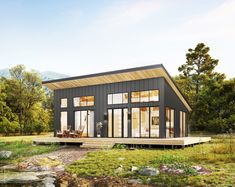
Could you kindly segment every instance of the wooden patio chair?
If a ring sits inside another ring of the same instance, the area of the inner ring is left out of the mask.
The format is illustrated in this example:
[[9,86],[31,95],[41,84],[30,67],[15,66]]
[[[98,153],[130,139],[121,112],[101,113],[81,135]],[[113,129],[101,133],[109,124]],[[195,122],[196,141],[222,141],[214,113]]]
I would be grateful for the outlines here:
[[59,130],[57,130],[56,133],[56,137],[61,138],[63,137],[63,133]]
[[67,130],[64,130],[63,132],[63,136],[64,138],[68,138],[69,136],[69,132],[71,131]]
[[69,132],[69,137],[74,138],[75,136],[75,131],[73,130]]
[[73,137],[77,138],[81,138],[84,130],[85,126],[82,126],[82,128],[78,130],[75,130],[75,136]]

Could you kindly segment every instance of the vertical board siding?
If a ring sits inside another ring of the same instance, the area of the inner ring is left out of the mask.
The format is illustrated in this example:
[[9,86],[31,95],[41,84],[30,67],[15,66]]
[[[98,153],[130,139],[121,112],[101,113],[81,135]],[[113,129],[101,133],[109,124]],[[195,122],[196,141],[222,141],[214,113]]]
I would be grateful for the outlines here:
[[[176,112],[175,119],[178,121],[174,123],[179,126],[179,116],[178,112],[181,110],[187,112],[187,110],[175,93],[170,87],[167,83],[164,78],[161,77],[157,78],[132,81],[91,86],[74,88],[59,90],[54,90],[54,105],[55,109],[54,116],[54,124],[55,130],[60,130],[60,111],[68,111],[68,125],[71,125],[74,130],[74,110],[94,110],[94,121],[95,127],[97,122],[103,122],[102,137],[108,137],[107,127],[108,125],[107,120],[104,120],[104,114],[108,113],[107,108],[128,108],[129,113],[132,107],[151,106],[158,106],[160,110],[159,112],[160,120],[160,137],[163,138],[165,137],[165,106],[169,106],[174,108]],[[158,102],[150,103],[131,103],[131,92],[134,91],[150,90],[153,89],[157,89],[161,92],[159,96],[160,100]],[[107,104],[107,95],[111,93],[122,93],[124,92],[128,92],[128,104],[113,105],[109,106]],[[94,106],[84,107],[79,107],[75,108],[73,105],[73,98],[80,96],[89,96],[92,95],[95,97],[95,101]],[[60,108],[60,98],[68,98],[68,106],[65,110]],[[130,136],[130,127],[132,121],[128,120],[129,129],[127,130]],[[95,131],[94,135],[96,136],[96,126]],[[176,133],[178,135],[178,129]]]
[[[169,107],[175,110],[175,137],[180,137],[180,111],[182,111],[186,113],[186,119],[188,118],[188,111],[184,104],[182,102],[170,86],[167,82],[166,80],[165,82],[165,106],[168,107]],[[186,128],[185,127],[186,136],[188,136],[188,124],[186,120]]]

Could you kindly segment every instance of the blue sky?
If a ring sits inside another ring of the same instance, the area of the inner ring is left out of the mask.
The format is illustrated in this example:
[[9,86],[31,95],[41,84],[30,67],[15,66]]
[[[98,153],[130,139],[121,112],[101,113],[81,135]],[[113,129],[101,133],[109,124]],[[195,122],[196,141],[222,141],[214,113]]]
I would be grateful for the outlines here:
[[70,75],[80,75],[118,69],[162,63],[167,68],[171,75],[179,74],[177,70],[180,65],[185,62],[185,55],[189,47],[193,48],[199,42],[205,42],[211,49],[211,56],[221,61],[216,71],[226,73],[228,78],[235,77],[235,63],[233,59],[233,54],[235,50],[235,1],[230,0],[226,1],[216,0],[201,1],[195,0],[179,0],[175,1],[161,0],[101,0],[97,1],[93,0],[42,0],[38,1],[26,0],[0,0],[0,69],[11,67],[17,64],[25,64],[28,69],[35,69],[41,71],[54,71]]

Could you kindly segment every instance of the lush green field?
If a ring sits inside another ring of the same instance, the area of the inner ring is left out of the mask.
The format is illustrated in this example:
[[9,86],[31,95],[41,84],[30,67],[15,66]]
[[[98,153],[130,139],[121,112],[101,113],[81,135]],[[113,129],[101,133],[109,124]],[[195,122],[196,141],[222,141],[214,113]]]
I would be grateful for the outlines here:
[[[212,140],[212,142],[182,149],[150,150],[128,150],[122,149],[104,150],[97,152],[90,152],[86,158],[76,162],[67,168],[68,171],[84,177],[95,176],[113,176],[119,178],[136,178],[141,179],[145,183],[160,185],[175,186],[183,186],[187,185],[198,186],[233,186],[235,183],[235,138],[231,139],[227,137],[217,137]],[[158,168],[163,164],[168,164],[183,168],[187,171],[184,175],[179,175],[175,174],[173,175],[160,173],[159,175],[152,177],[139,175],[138,172],[131,172],[131,167],[135,166],[139,168],[147,166]],[[191,170],[190,169],[193,165],[202,166],[213,172],[211,174],[199,175]],[[115,172],[122,164],[123,167],[123,171],[119,173]]]
[[[0,164],[12,163],[16,163],[21,161],[28,157],[35,155],[46,153],[56,150],[60,146],[56,145],[46,145],[48,146],[42,145],[38,145],[36,146],[32,144],[32,139],[38,137],[40,136],[9,136],[11,137],[0,137],[0,151],[4,151],[2,150],[8,151],[12,151],[12,155],[7,159],[1,159],[0,157]],[[46,137],[50,135],[48,134],[44,135],[42,135],[39,137]]]

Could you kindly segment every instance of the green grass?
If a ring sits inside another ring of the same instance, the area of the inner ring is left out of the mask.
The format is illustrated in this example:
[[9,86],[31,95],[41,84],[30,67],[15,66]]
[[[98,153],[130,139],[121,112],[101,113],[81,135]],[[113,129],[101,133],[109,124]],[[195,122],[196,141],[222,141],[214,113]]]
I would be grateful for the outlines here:
[[[28,157],[35,155],[37,155],[50,152],[57,150],[59,146],[57,145],[33,145],[32,143],[32,139],[39,136],[12,136],[8,137],[0,137],[0,151],[6,150],[7,151],[12,151],[12,155],[7,159],[0,159],[0,164],[18,163],[19,162],[27,158]],[[49,135],[42,135],[39,137],[44,137]]]
[[[137,150],[128,150],[120,149],[104,150],[97,152],[90,152],[87,157],[79,161],[78,161],[67,167],[67,171],[71,172],[83,177],[97,176],[111,176],[119,178],[141,178],[145,183],[149,183],[157,185],[178,186],[192,185],[195,186],[233,186],[235,183],[235,149],[230,149],[229,139],[217,139],[212,139],[212,142],[182,149],[150,150],[145,150],[141,149]],[[147,166],[159,168],[161,164],[169,164],[187,171],[185,175],[178,175],[160,174],[154,177],[145,176],[141,176],[136,172],[131,172],[131,167],[136,166],[139,168]],[[212,174],[202,175],[198,175],[189,170],[194,165],[202,166],[212,171]],[[123,167],[123,172],[117,174],[115,171],[121,164]],[[232,146],[235,143],[233,138]]]
[[8,142],[21,141],[25,141],[30,142],[35,138],[49,137],[52,136],[52,133],[45,133],[47,134],[37,135],[21,136],[0,136],[0,142]]

